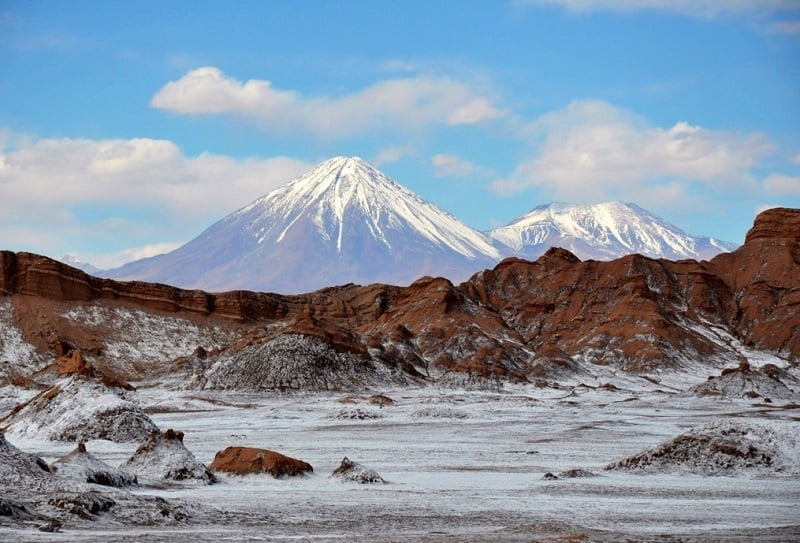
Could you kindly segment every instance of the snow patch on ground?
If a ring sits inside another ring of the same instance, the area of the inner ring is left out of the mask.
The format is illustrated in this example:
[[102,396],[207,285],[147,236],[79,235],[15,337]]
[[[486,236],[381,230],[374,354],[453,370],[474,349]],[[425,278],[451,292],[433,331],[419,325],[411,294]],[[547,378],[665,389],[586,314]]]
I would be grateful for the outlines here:
[[[185,445],[199,461],[207,462],[232,442],[291,452],[312,464],[318,474],[299,478],[227,477],[218,485],[146,483],[131,493],[102,488],[117,504],[91,521],[74,520],[67,534],[69,541],[149,541],[294,540],[402,542],[489,541],[504,543],[538,540],[635,541],[657,540],[664,543],[767,541],[774,543],[798,540],[797,504],[800,499],[800,473],[787,471],[730,471],[723,477],[683,470],[602,470],[609,462],[627,457],[713,422],[730,422],[752,434],[741,439],[757,444],[770,443],[769,432],[758,434],[758,428],[774,429],[785,465],[799,465],[786,443],[796,429],[797,407],[756,404],[748,399],[721,402],[718,397],[686,397],[645,389],[629,390],[582,387],[545,388],[510,383],[501,391],[469,391],[432,387],[379,389],[395,401],[382,409],[366,405],[367,391],[355,398],[341,393],[299,393],[207,391],[178,391],[162,387],[141,387],[138,392],[147,406],[168,401],[191,402],[200,395],[211,404],[234,406],[201,413],[166,411],[152,415],[159,426],[186,429]],[[360,460],[391,483],[375,485],[345,484],[326,476],[338,467],[343,456]],[[91,451],[108,464],[118,465],[128,459],[136,445],[91,441]],[[14,444],[51,462],[70,450],[64,443],[31,440]],[[54,536],[26,529],[5,528],[0,516],[0,541],[52,541]],[[457,409],[471,414],[470,418],[416,418],[413,413],[428,407]],[[344,407],[375,409],[381,418],[333,420],[329,415]],[[159,504],[152,495],[192,518],[157,520]],[[559,480],[544,480],[547,471],[557,475]],[[47,504],[32,511],[56,511]],[[59,509],[61,517],[76,518]],[[16,489],[9,498],[19,501]]]

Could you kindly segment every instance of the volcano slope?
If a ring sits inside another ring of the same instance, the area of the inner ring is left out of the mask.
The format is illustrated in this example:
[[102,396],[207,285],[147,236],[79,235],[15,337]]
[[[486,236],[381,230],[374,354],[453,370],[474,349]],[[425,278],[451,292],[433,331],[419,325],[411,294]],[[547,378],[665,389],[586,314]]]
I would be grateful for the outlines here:
[[78,348],[104,374],[137,380],[159,374],[179,376],[185,387],[248,390],[323,390],[358,389],[381,383],[403,384],[430,383],[485,386],[504,381],[549,383],[607,373],[641,376],[654,380],[695,369],[699,362],[714,368],[729,366],[734,360],[766,354],[795,366],[800,358],[800,209],[773,209],[760,213],[741,248],[708,261],[667,261],[631,255],[609,262],[582,261],[565,250],[554,248],[534,262],[510,258],[456,286],[444,279],[424,277],[406,287],[377,284],[337,286],[298,296],[238,291],[214,294],[154,284],[98,279],[56,261],[26,253],[0,252],[0,286],[5,317],[0,355],[13,363],[5,375],[16,375],[71,348]]

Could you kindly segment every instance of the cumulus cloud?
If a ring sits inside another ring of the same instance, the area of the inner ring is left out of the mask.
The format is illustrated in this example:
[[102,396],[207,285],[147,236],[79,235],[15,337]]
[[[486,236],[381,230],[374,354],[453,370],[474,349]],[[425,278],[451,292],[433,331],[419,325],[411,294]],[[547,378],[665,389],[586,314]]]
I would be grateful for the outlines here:
[[532,124],[531,130],[543,140],[532,158],[520,164],[510,176],[493,182],[489,187],[500,193],[511,193],[530,186],[549,188],[557,198],[569,201],[585,201],[642,196],[643,201],[653,201],[653,195],[659,193],[664,198],[681,199],[687,183],[698,182],[722,187],[734,184],[745,186],[755,184],[749,172],[763,157],[772,151],[772,146],[764,135],[711,130],[682,121],[668,128],[653,126],[644,119],[629,111],[601,101],[575,101],[563,110],[542,116]]
[[535,4],[560,6],[575,12],[615,11],[619,12],[652,11],[672,12],[690,16],[711,18],[729,13],[772,13],[779,10],[798,9],[798,3],[794,0],[518,0],[522,4],[531,5]]
[[786,195],[800,195],[800,176],[794,176],[777,173],[772,173],[764,179],[763,184],[766,191],[771,194]]
[[406,144],[404,145],[396,145],[383,148],[377,154],[371,161],[376,167],[378,167],[395,162],[407,156],[415,155],[418,152],[416,146],[412,144]]
[[800,34],[800,21],[794,20],[792,21],[781,21],[775,22],[769,25],[768,30],[772,33],[776,34],[780,34],[793,35]]
[[109,254],[101,254],[90,252],[83,252],[70,255],[76,262],[88,262],[95,267],[102,269],[112,269],[128,262],[150,257],[169,252],[181,246],[185,242],[162,242],[158,243],[148,244],[140,247],[128,248]]
[[447,177],[451,176],[462,177],[474,174],[477,170],[476,166],[470,162],[458,156],[450,154],[437,154],[432,157],[431,161],[436,177]]
[[496,108],[487,97],[480,95],[466,83],[451,78],[425,76],[381,81],[361,90],[341,96],[306,96],[299,92],[276,88],[270,81],[262,80],[239,81],[226,75],[217,67],[202,67],[188,72],[178,80],[169,82],[156,93],[150,102],[153,107],[179,114],[194,115],[230,115],[254,123],[264,131],[277,134],[310,134],[320,138],[337,139],[372,130],[404,130],[424,127],[430,125],[458,125],[479,123],[500,117],[505,113]]
[[0,203],[3,214],[21,206],[62,205],[96,203],[122,203],[134,205],[151,205],[155,203],[173,212],[183,215],[196,215],[216,210],[227,211],[267,192],[309,168],[309,164],[289,158],[255,159],[239,160],[224,156],[205,153],[195,157],[186,157],[175,143],[169,141],[141,138],[122,140],[65,139],[38,139],[18,149],[5,149],[0,155],[0,176],[4,197]]
[[185,156],[174,142],[143,138],[110,140],[69,139],[32,139],[11,145],[7,140],[0,152],[0,239],[8,240],[7,245],[58,255],[73,251],[78,241],[95,240],[96,245],[115,245],[111,252],[117,252],[129,247],[140,247],[157,241],[136,238],[145,234],[175,239],[177,230],[183,235],[195,235],[208,224],[306,171],[311,165],[291,158],[239,159],[206,153],[193,157]]
[[755,207],[755,215],[757,215],[766,210],[775,208],[784,207],[779,204],[761,204]]

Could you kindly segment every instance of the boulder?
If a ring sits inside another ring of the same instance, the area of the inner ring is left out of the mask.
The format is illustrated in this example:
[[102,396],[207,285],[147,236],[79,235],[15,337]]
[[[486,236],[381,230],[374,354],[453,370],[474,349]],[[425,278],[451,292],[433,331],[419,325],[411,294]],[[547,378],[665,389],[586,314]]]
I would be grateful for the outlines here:
[[336,468],[331,475],[332,478],[337,478],[344,481],[365,484],[379,484],[387,482],[374,470],[367,468],[361,464],[353,461],[346,457],[344,457],[339,467]]
[[313,472],[312,466],[304,461],[292,458],[276,452],[264,449],[232,446],[218,452],[210,466],[211,471],[224,472],[237,475],[256,474],[267,473],[276,478],[284,476],[297,476]]

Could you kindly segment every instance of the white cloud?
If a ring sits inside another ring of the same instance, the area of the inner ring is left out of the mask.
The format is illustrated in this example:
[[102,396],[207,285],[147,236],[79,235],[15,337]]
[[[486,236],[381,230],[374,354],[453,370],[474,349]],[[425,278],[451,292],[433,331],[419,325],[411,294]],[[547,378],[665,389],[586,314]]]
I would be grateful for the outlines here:
[[396,162],[402,158],[408,156],[415,155],[417,152],[416,146],[412,144],[401,145],[389,146],[382,149],[377,154],[370,162],[377,167]]
[[769,24],[768,30],[772,33],[776,34],[780,34],[793,35],[800,34],[800,21],[794,20],[796,21],[780,21]]
[[755,207],[755,215],[757,215],[769,209],[778,208],[783,206],[779,204],[762,204]]
[[339,97],[321,96],[305,96],[299,92],[275,88],[269,80],[250,80],[243,83],[227,76],[216,67],[203,67],[188,72],[176,81],[169,82],[155,94],[151,101],[153,107],[180,114],[197,115],[231,115],[256,124],[264,131],[277,134],[309,134],[322,138],[333,139],[345,137],[371,130],[404,130],[424,127],[430,125],[451,125],[474,124],[497,118],[505,114],[492,105],[489,99],[480,95],[467,84],[450,78],[421,76],[410,78],[381,81],[359,91]]
[[32,206],[61,206],[75,204],[103,204],[158,205],[180,215],[196,215],[216,211],[228,211],[266,193],[309,168],[309,164],[285,157],[239,160],[224,156],[205,153],[195,157],[188,157],[171,141],[142,138],[123,140],[65,139],[38,139],[16,150],[4,150],[0,155],[0,179],[4,197],[0,202],[0,211],[7,214],[16,208]]
[[531,131],[543,139],[534,157],[520,164],[510,176],[493,182],[490,188],[500,193],[511,193],[529,186],[549,188],[556,198],[568,201],[592,201],[640,196],[643,202],[654,201],[655,195],[677,200],[684,196],[686,183],[705,183],[719,187],[735,185],[748,186],[755,184],[749,170],[758,164],[760,159],[771,152],[772,146],[764,135],[710,130],[681,121],[668,128],[654,126],[631,112],[601,101],[575,101],[563,110],[542,116],[532,124]]
[[476,166],[470,162],[458,156],[450,154],[437,154],[432,157],[431,161],[436,177],[447,177],[451,176],[464,177],[474,174],[477,170]]
[[71,255],[79,262],[87,262],[96,267],[102,269],[112,269],[132,261],[150,257],[169,252],[181,246],[185,242],[162,242],[146,245],[141,247],[129,248],[109,254],[101,254],[84,252]]
[[729,13],[772,13],[779,10],[785,10],[798,9],[798,3],[794,0],[517,0],[522,4],[529,4],[556,5],[578,13],[605,11],[628,12],[643,11],[647,10],[678,13],[689,16],[711,18]]
[[185,156],[177,145],[169,141],[143,138],[124,140],[65,139],[27,140],[0,148],[0,235],[4,246],[58,255],[68,252],[80,252],[78,245],[89,245],[88,240],[94,240],[96,245],[111,246],[109,253],[188,235],[196,235],[210,223],[306,171],[311,165],[291,158],[239,159],[206,153],[195,157]]
[[773,194],[796,195],[800,195],[800,176],[793,176],[776,173],[772,173],[763,180],[764,187],[767,192]]

